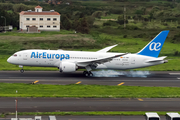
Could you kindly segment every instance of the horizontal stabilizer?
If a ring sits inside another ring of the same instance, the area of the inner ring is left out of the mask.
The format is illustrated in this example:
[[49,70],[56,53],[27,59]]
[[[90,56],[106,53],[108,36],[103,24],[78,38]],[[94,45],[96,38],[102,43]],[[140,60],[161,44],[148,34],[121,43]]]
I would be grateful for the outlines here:
[[161,57],[153,59],[148,60],[145,62],[155,62],[164,61],[164,59],[168,56],[164,56],[162,57]]

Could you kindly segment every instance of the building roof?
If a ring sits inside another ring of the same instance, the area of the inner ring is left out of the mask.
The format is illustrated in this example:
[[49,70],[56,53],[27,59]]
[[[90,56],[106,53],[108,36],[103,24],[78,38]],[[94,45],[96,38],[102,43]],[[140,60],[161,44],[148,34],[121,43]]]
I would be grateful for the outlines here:
[[53,11],[44,11],[40,12],[30,11],[23,11],[18,14],[23,15],[61,15],[57,12]]
[[34,7],[37,8],[42,8],[42,7],[38,5],[39,6]]

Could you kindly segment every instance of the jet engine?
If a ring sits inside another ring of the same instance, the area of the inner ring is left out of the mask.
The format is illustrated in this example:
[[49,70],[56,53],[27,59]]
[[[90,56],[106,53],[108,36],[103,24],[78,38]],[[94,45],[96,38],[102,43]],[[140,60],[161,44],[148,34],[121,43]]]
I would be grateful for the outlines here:
[[76,64],[75,63],[65,62],[61,62],[59,67],[59,71],[62,72],[75,72],[78,68]]

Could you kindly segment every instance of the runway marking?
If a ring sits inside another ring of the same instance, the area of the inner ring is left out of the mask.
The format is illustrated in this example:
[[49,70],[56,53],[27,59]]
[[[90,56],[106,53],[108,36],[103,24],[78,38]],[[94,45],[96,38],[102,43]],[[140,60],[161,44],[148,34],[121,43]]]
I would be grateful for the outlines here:
[[119,86],[124,84],[124,82],[123,82],[119,84],[117,85]]
[[143,99],[138,98],[139,101],[143,101]]
[[38,82],[40,81],[38,80],[37,80],[32,83],[34,84]]
[[180,75],[180,73],[168,73],[171,75]]
[[80,84],[82,82],[80,81],[75,84]]
[[179,79],[180,79],[180,78],[176,78]]

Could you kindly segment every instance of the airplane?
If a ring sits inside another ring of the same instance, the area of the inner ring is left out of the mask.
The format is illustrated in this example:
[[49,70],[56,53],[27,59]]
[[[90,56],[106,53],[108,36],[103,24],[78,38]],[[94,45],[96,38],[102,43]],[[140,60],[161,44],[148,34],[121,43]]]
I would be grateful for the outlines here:
[[57,67],[61,73],[74,72],[78,70],[79,69],[85,69],[87,70],[82,73],[86,76],[93,76],[93,75],[91,71],[95,69],[105,69],[122,70],[140,68],[166,63],[169,61],[165,60],[164,59],[168,56],[158,57],[164,43],[169,32],[169,30],[164,30],[166,31],[162,31],[152,40],[141,50],[137,53],[132,54],[130,53],[121,53],[107,52],[111,49],[117,45],[110,46],[95,52],[76,51],[56,50],[46,50],[34,49],[18,51],[8,58],[7,61],[8,62],[12,64],[19,65],[20,68],[22,68],[19,72],[24,73],[23,66],[28,66],[49,67]]

